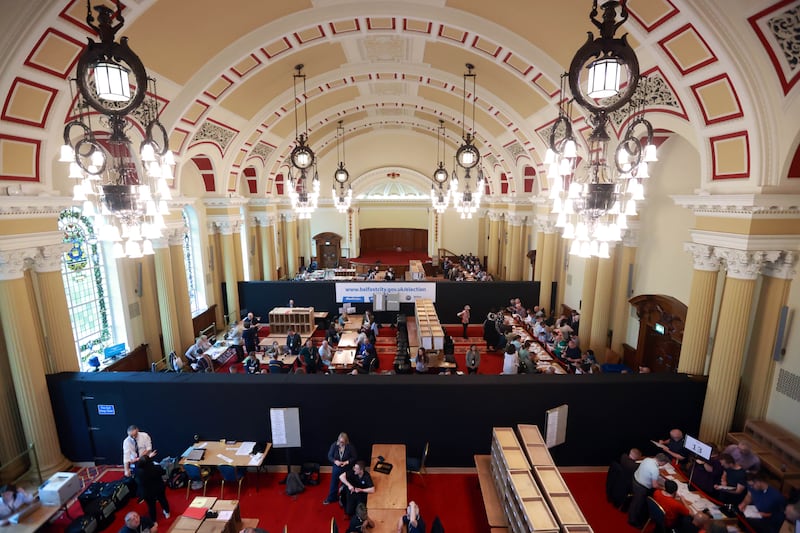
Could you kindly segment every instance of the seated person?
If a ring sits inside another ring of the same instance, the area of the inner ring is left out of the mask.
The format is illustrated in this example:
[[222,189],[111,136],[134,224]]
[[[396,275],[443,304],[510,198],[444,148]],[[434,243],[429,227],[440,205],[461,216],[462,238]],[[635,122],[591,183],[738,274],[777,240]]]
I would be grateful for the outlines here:
[[323,340],[318,349],[319,361],[322,366],[322,369],[327,372],[331,364],[333,352],[329,344],[328,340]]
[[367,495],[375,492],[375,488],[369,473],[365,469],[366,466],[364,462],[359,460],[354,465],[352,469],[342,473],[339,477],[340,481],[344,486],[342,490],[345,492],[345,513],[349,516],[353,516],[359,503],[367,505]]
[[428,368],[429,360],[427,353],[423,347],[419,347],[417,352],[416,357],[415,365],[416,373],[420,374],[424,374],[428,372]]
[[340,338],[340,334],[336,327],[336,322],[331,322],[327,330],[325,339],[329,344],[334,345],[338,344]]
[[425,533],[425,524],[420,514],[419,507],[414,501],[410,501],[405,513],[399,520],[397,526],[397,533],[402,533],[406,527],[407,533]]
[[119,531],[119,533],[156,533],[158,528],[156,523],[148,516],[140,516],[136,511],[132,511],[125,514],[124,526]]
[[260,362],[256,356],[255,352],[250,352],[243,362],[244,370],[246,374],[257,374],[261,373]]
[[305,367],[307,373],[314,374],[317,372],[319,363],[319,355],[318,351],[314,346],[313,341],[310,337],[300,351],[299,356],[302,363]]
[[753,479],[751,484],[748,488],[747,494],[739,505],[739,510],[743,512],[748,505],[754,505],[760,515],[761,519],[752,519],[748,518],[748,522],[751,527],[757,531],[762,532],[776,532],[780,530],[784,521],[784,511],[785,501],[783,496],[777,489],[770,485],[762,474],[756,474]]
[[669,437],[670,438],[657,441],[660,448],[666,453],[674,459],[680,462],[686,460],[686,451],[684,447],[684,443],[685,439],[682,431],[678,428],[670,430]]
[[368,348],[361,354],[357,355],[355,362],[355,367],[353,371],[354,374],[368,374],[376,368],[377,364],[377,353],[375,349],[372,345],[368,345]]
[[668,479],[664,483],[664,490],[655,490],[653,497],[657,503],[661,506],[665,514],[664,521],[667,529],[675,528],[690,521],[691,512],[681,500],[680,496],[677,494],[678,486],[674,480]]
[[580,363],[582,358],[581,350],[577,346],[575,339],[571,338],[567,341],[567,346],[563,354],[563,358],[567,360],[570,364],[576,365]]
[[746,495],[747,485],[747,475],[744,469],[738,465],[730,454],[724,453],[719,456],[719,461],[723,471],[720,483],[713,486],[717,493],[717,498],[722,502],[726,504],[738,504],[743,500]]
[[632,478],[633,475],[638,468],[639,464],[643,458],[642,452],[637,448],[633,448],[626,454],[622,454],[620,458],[620,462],[626,474]]
[[396,279],[396,275],[394,271],[393,267],[389,267],[385,275],[384,279],[387,281],[393,281]]
[[199,358],[199,356],[212,347],[206,335],[200,335],[196,340],[194,344],[189,347],[185,353],[186,358],[190,364],[196,363]]
[[25,506],[33,501],[34,497],[26,492],[22,487],[18,487],[13,484],[8,484],[0,488],[1,497],[0,502],[0,519],[7,518],[17,512]]
[[268,363],[269,367],[269,373],[282,373],[289,372],[284,367],[280,360],[278,360],[278,353],[270,354],[270,358]]
[[519,361],[519,368],[521,373],[526,373],[530,374],[536,372],[536,364],[530,355],[530,349],[531,341],[527,339],[517,353]]
[[191,368],[196,372],[214,372],[214,367],[212,359],[206,354],[201,354],[197,359],[195,363],[190,364]]
[[277,341],[273,341],[271,345],[267,348],[265,352],[268,357],[277,356],[281,355],[282,351],[282,350],[280,346]]
[[724,453],[730,454],[738,465],[740,465],[743,469],[749,473],[757,473],[760,469],[760,458],[751,450],[750,445],[746,442],[742,441],[737,444],[732,444],[725,448]]
[[720,484],[723,471],[716,446],[712,444],[712,454],[708,461],[698,457],[688,463],[685,468],[687,476],[691,479],[693,484],[702,491],[707,494],[716,494],[714,486]]
[[455,351],[455,345],[452,337],[448,335],[445,335],[443,347],[444,362],[456,364]]
[[375,527],[375,523],[368,515],[368,510],[364,504],[359,503],[356,507],[355,512],[352,516],[346,533],[366,533],[370,529]]

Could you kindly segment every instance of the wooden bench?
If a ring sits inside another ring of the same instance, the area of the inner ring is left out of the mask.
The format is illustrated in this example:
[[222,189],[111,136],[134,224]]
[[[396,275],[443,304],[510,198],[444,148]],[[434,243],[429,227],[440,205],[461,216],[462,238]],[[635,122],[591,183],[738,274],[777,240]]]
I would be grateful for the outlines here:
[[475,455],[474,458],[479,480],[480,488],[487,516],[488,523],[492,532],[506,532],[508,529],[508,523],[506,518],[492,477],[491,466],[491,455]]
[[763,469],[767,471],[781,482],[781,490],[787,491],[791,481],[800,480],[800,438],[776,424],[762,420],[747,420],[743,432],[729,432],[725,442],[735,444],[746,442],[759,457]]

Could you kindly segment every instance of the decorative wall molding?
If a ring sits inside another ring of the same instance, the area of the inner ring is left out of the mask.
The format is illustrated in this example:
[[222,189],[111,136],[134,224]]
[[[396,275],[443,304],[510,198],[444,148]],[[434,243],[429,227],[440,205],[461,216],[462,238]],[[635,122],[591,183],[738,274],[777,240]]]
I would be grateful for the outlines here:
[[714,254],[714,247],[708,245],[692,243],[684,243],[684,250],[692,255],[693,259],[693,265],[695,270],[706,271],[719,271],[721,262],[719,257]]
[[676,195],[670,196],[676,205],[692,210],[696,216],[708,216],[738,218],[745,218],[756,216],[763,218],[767,216],[782,217],[800,217],[800,195],[794,194],[779,195],[775,194],[747,194],[725,195],[697,194],[699,195]]

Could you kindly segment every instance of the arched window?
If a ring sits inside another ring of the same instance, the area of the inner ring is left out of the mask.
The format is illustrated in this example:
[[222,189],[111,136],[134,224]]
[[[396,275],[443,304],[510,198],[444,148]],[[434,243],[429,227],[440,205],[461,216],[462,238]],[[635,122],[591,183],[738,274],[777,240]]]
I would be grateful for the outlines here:
[[187,274],[187,281],[191,310],[192,314],[194,315],[206,309],[206,302],[201,264],[201,251],[196,218],[194,213],[188,205],[182,212],[182,217],[186,230],[184,234],[183,247],[185,267]]
[[101,355],[104,347],[115,343],[107,276],[103,254],[94,232],[92,221],[76,210],[69,209],[61,212],[59,218],[59,229],[64,232],[64,242],[70,244],[71,248],[62,257],[62,274],[74,339],[82,368],[87,368],[87,361],[94,355]]

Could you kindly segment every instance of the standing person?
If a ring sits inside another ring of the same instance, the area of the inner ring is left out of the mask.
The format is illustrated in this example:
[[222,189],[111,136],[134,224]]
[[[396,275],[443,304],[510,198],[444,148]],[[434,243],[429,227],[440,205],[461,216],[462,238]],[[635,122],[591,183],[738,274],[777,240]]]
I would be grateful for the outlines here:
[[477,348],[475,344],[471,344],[469,348],[465,355],[467,369],[469,374],[477,374],[480,361],[480,353]]
[[286,345],[292,355],[298,355],[301,349],[302,345],[302,340],[299,334],[292,328],[289,328],[287,336]]
[[775,488],[769,484],[763,474],[758,473],[754,476],[751,484],[748,488],[747,494],[739,505],[739,510],[743,512],[748,505],[754,505],[761,518],[753,519],[748,519],[748,523],[758,532],[775,532],[779,531],[784,521],[785,500],[782,494]]
[[465,305],[462,311],[456,314],[461,320],[462,325],[463,329],[463,338],[468,340],[468,327],[470,320],[470,312],[471,308],[469,305]]
[[343,483],[347,491],[346,496],[345,513],[349,516],[353,516],[356,511],[356,507],[360,504],[367,505],[367,495],[375,492],[374,484],[369,473],[365,471],[366,465],[363,461],[357,461],[351,470],[344,472],[339,476],[339,480]]
[[322,503],[326,505],[337,501],[337,496],[339,484],[339,479],[341,474],[351,469],[357,457],[356,449],[350,442],[347,433],[342,432],[331,446],[328,453],[328,459],[332,465],[332,476],[328,495]]
[[519,370],[519,360],[516,348],[513,344],[509,344],[506,348],[505,351],[503,367],[501,374],[505,375],[518,374]]
[[136,425],[130,425],[127,430],[127,436],[123,442],[123,458],[124,474],[127,478],[132,476],[132,470],[141,457],[147,455],[154,456],[155,452],[152,448],[152,441],[150,437],[146,432],[140,431]]
[[330,346],[328,340],[323,340],[318,350],[319,357],[319,361],[326,373],[329,371],[332,360],[332,351]]
[[9,517],[24,506],[34,501],[34,496],[28,493],[21,487],[17,487],[13,484],[4,485],[0,490],[0,519]]
[[158,527],[156,523],[148,517],[141,517],[136,511],[131,511],[125,515],[125,524],[119,531],[119,533],[157,533]]
[[397,527],[397,533],[403,533],[404,527],[406,528],[407,533],[425,533],[425,525],[420,513],[418,505],[414,501],[410,501],[405,513],[399,520]]
[[306,342],[304,346],[300,351],[299,357],[306,368],[306,372],[310,374],[314,374],[317,372],[319,361],[319,357],[317,349],[314,346],[313,341],[310,337]]
[[249,325],[249,326],[245,323],[243,326],[243,331],[242,336],[244,343],[246,352],[248,353],[256,351],[258,342],[257,332],[258,330],[257,326]]
[[230,343],[234,348],[236,355],[236,360],[241,361],[245,358],[243,345],[244,343],[243,336],[244,328],[241,324],[236,323],[232,324],[228,335],[228,339]]
[[149,456],[145,455],[138,462],[135,474],[138,490],[138,496],[145,501],[148,507],[149,515],[150,519],[154,522],[156,521],[156,502],[161,503],[163,515],[166,519],[170,519],[170,507],[165,492],[165,483],[162,477],[164,473],[163,469],[159,464],[154,462]]
[[653,494],[654,490],[660,487],[661,479],[660,468],[669,463],[669,457],[663,453],[659,453],[653,458],[649,457],[642,460],[634,474],[634,478],[632,486],[633,497],[630,504],[628,515],[628,523],[640,530],[644,525],[647,513],[647,497]]

